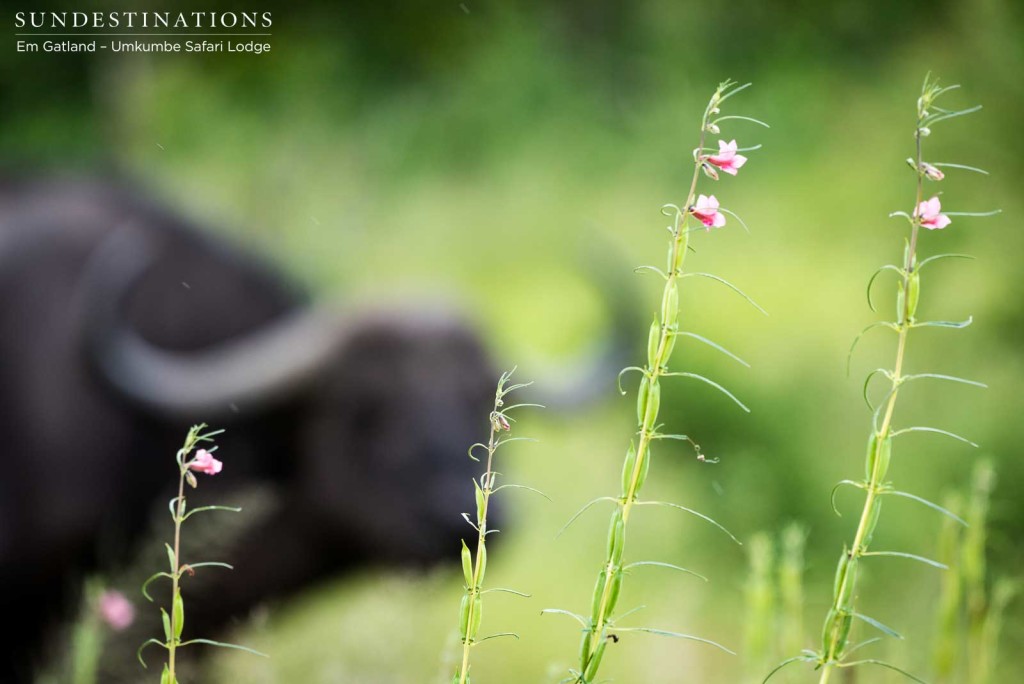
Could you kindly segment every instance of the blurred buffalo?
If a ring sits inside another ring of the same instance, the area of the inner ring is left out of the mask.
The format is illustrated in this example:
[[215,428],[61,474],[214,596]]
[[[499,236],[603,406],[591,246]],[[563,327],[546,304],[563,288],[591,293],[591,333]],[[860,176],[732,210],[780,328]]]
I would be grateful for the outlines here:
[[166,504],[177,476],[173,456],[190,424],[202,421],[228,430],[219,441],[224,473],[203,481],[194,498],[234,504],[231,494],[255,486],[270,499],[221,551],[237,569],[205,586],[217,599],[190,601],[187,632],[202,637],[269,597],[282,595],[344,568],[373,561],[424,563],[453,554],[465,525],[459,513],[472,507],[471,463],[465,449],[484,435],[496,376],[478,336],[449,310],[415,305],[354,311],[311,305],[297,286],[270,266],[122,185],[80,180],[0,182],[0,607],[9,628],[0,667],[0,682],[29,682],[48,629],[73,608],[83,575],[124,565],[155,520],[163,539],[170,533]]

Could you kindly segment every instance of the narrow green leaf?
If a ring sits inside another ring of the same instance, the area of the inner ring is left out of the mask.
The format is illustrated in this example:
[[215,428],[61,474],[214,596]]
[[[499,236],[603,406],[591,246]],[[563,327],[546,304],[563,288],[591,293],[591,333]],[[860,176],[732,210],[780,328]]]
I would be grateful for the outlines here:
[[989,172],[979,168],[955,163],[932,163],[933,166],[941,168],[954,168],[973,172],[985,175],[989,175]]
[[551,608],[541,610],[541,614],[559,614],[571,617],[577,620],[585,629],[590,627],[590,623],[587,619],[580,615],[570,611],[562,609],[549,609]]
[[654,561],[639,561],[630,563],[624,566],[622,570],[627,570],[634,567],[643,566],[652,566],[663,567],[680,571],[692,575],[701,579],[707,583],[708,578],[696,572],[680,566],[664,562]]
[[727,120],[742,120],[752,122],[767,128],[771,127],[766,123],[757,119],[750,117],[738,115],[727,115],[716,119],[711,123],[717,124],[720,122]]
[[917,555],[903,552],[891,551],[874,551],[862,553],[862,556],[887,556],[905,558],[918,561],[939,569],[947,570],[948,566],[942,563]]
[[708,278],[724,285],[738,294],[763,314],[767,316],[769,314],[760,305],[739,288],[723,278],[709,273],[695,272],[690,272],[682,275],[682,277],[687,277],[691,276]]
[[944,430],[936,428],[920,426],[913,426],[915,427],[906,428],[893,432],[890,437],[895,437],[904,434],[914,432],[923,432],[939,434],[950,437],[967,444],[978,449],[978,445],[970,440],[954,433]]
[[151,638],[143,643],[137,650],[137,658],[142,666],[145,668],[148,668],[142,656],[142,653],[146,646],[153,644],[162,647],[166,649],[166,645],[155,638]]
[[[719,209],[720,212],[727,214],[735,218],[741,225],[741,226],[747,234],[751,234],[749,228],[743,219],[739,215],[728,209],[720,206]],[[751,149],[758,149],[756,148],[748,148]]]
[[849,376],[852,357],[857,345],[864,334],[865,334],[871,330],[880,327],[888,327],[889,329],[896,330],[897,328],[896,324],[886,321],[879,321],[871,324],[864,328],[854,339],[847,356],[847,375]]
[[194,644],[203,644],[222,648],[226,648],[239,650],[263,657],[269,657],[268,655],[250,648],[239,645],[223,642],[219,642],[207,639],[194,639],[181,643],[180,646],[186,646]]
[[167,552],[169,562],[170,570],[172,574],[176,574],[178,570],[177,560],[173,549],[170,545],[165,543],[165,547]]
[[189,563],[188,567],[194,570],[199,568],[206,567],[219,567],[231,570],[235,569],[233,566],[227,563],[221,562],[199,562],[197,563]]
[[515,590],[507,588],[500,588],[493,588],[487,589],[482,591],[481,594],[485,594],[493,592],[508,593],[521,597],[530,598],[532,595]]
[[792,657],[783,661],[772,670],[768,674],[762,681],[762,684],[766,684],[774,675],[789,665],[798,662],[814,662],[814,659],[812,659],[807,656],[802,655],[798,656]]
[[640,627],[618,627],[616,631],[623,632],[640,632],[669,637],[691,640],[711,645],[723,651],[732,655],[736,655],[736,653],[728,648],[714,641],[707,639],[687,634],[654,628]]
[[881,631],[889,636],[902,640],[903,636],[891,628],[876,620],[868,616],[854,612],[851,613],[852,617],[859,619]]
[[935,321],[915,322],[910,325],[914,328],[925,327],[934,327],[958,329],[962,329],[967,327],[973,323],[973,316],[969,316],[966,320],[957,322],[955,321]]
[[925,118],[922,122],[922,126],[930,127],[936,123],[950,119],[974,113],[982,109],[982,105],[978,105],[966,109],[954,111],[946,111],[937,113]]
[[861,665],[871,664],[876,665],[895,671],[920,684],[928,684],[927,682],[895,666],[885,662],[873,659],[863,660],[837,664],[837,667],[844,668],[853,667]]
[[621,379],[624,374],[631,371],[635,371],[639,372],[646,377],[646,372],[643,368],[636,366],[631,366],[621,370],[617,377],[617,384],[618,390],[623,397],[628,393],[622,389],[621,383]]
[[157,579],[162,577],[170,579],[174,579],[170,573],[162,572],[158,572],[149,577],[143,584],[141,591],[145,598],[151,602],[154,600],[148,592],[148,586]]
[[750,364],[718,344],[706,338],[695,333],[685,331],[674,333],[678,337],[690,337],[698,340],[719,351],[733,359],[745,367],[750,368]]
[[520,637],[517,633],[511,632],[504,632],[490,635],[476,640],[476,643],[481,643],[490,639],[498,638],[503,637],[512,637],[519,641]]
[[841,517],[841,514],[835,504],[835,496],[839,488],[844,485],[853,486],[860,489],[866,489],[866,484],[847,479],[844,479],[836,484],[831,491],[830,500],[833,511],[835,512],[837,516]]
[[521,489],[535,493],[552,502],[552,499],[543,492],[535,488],[524,485],[508,483],[500,486],[493,491],[495,493],[505,488]]
[[191,510],[182,517],[183,522],[196,513],[207,511],[220,510],[228,511],[237,513],[242,511],[242,508],[238,507],[213,505],[209,506],[205,506],[196,508]]
[[642,273],[646,271],[650,271],[656,273],[666,280],[668,279],[668,275],[663,271],[655,266],[647,265],[642,265],[634,269],[634,273]]
[[695,379],[703,382],[717,389],[728,397],[744,411],[750,414],[750,409],[744,404],[734,395],[722,386],[706,377],[695,373],[685,372],[673,372],[663,374],[667,377],[671,376],[676,377],[685,377]]
[[917,267],[918,273],[927,263],[938,261],[943,259],[952,258],[975,260],[974,256],[968,254],[956,253],[943,253],[925,259],[920,262]]
[[1002,213],[1002,209],[997,209],[981,212],[957,212],[949,211],[943,213],[948,216],[980,217],[990,217]]
[[593,499],[577,511],[559,531],[556,535],[556,540],[568,527],[585,512],[591,507],[596,504],[603,501],[618,502],[614,497],[606,496]]
[[963,519],[947,509],[924,498],[906,492],[895,490],[882,490],[880,494],[893,495],[898,496],[914,500],[927,506],[947,516],[966,527],[969,524]]
[[984,383],[950,375],[931,373],[925,373],[921,374],[915,374],[903,376],[900,383],[904,383],[920,379],[936,379],[969,385],[981,388],[988,388],[988,386]]
[[905,277],[904,271],[900,268],[891,264],[886,264],[875,271],[868,281],[866,292],[868,305],[871,311],[875,312],[876,308],[873,303],[871,294],[873,285],[877,277],[884,272],[888,270],[891,270],[899,274],[901,278]]
[[874,411],[876,407],[871,404],[868,392],[870,382],[876,374],[880,373],[891,379],[891,372],[887,369],[881,368],[877,368],[866,375],[862,391],[864,400],[870,410]]
[[710,523],[725,533],[735,542],[739,545],[743,545],[736,537],[723,526],[716,521],[709,517],[692,509],[671,502],[651,501],[637,501],[635,505],[660,506],[674,508],[689,513]]

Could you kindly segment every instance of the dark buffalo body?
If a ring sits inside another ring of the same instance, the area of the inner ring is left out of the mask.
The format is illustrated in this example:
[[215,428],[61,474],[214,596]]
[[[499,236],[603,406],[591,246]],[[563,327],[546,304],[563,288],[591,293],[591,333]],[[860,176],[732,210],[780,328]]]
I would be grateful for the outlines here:
[[156,520],[158,533],[171,530],[165,506],[177,477],[173,456],[190,424],[203,421],[228,430],[219,440],[224,473],[202,481],[197,498],[232,504],[232,493],[257,486],[275,501],[228,549],[235,568],[230,580],[216,583],[216,600],[191,603],[188,633],[204,636],[264,599],[283,595],[347,567],[368,562],[425,562],[452,554],[463,531],[460,513],[472,505],[466,447],[483,436],[494,376],[476,336],[451,313],[414,306],[351,313],[312,306],[298,287],[266,264],[134,192],[109,183],[70,181],[2,182],[0,194],[0,614],[18,636],[5,638],[0,682],[27,681],[47,628],[69,613],[84,575],[123,566]]

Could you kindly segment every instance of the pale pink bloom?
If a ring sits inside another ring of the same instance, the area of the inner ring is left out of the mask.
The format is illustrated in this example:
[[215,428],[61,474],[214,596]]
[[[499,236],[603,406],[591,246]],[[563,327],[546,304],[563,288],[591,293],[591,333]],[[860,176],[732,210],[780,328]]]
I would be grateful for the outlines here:
[[691,213],[703,223],[707,227],[722,227],[726,224],[725,216],[719,212],[719,203],[714,195],[709,196],[699,195],[695,205],[690,209]]
[[934,181],[941,181],[944,177],[944,173],[938,168],[933,165],[926,162],[921,162],[921,170],[928,179]]
[[107,590],[101,595],[98,602],[98,609],[100,617],[110,628],[116,631],[122,631],[134,622],[135,612],[133,604],[120,592],[112,590]]
[[210,452],[204,449],[197,450],[195,458],[187,466],[193,470],[210,475],[220,473],[223,466],[222,462],[214,458]]
[[939,198],[937,196],[920,203],[914,212],[914,218],[920,218],[920,225],[928,229],[941,229],[947,226],[951,223],[951,219],[946,215],[941,213],[941,206]]
[[708,163],[718,167],[724,172],[736,176],[738,170],[746,163],[747,159],[745,156],[737,154],[737,141],[733,140],[727,143],[719,139],[719,151],[718,155],[710,155],[705,158]]

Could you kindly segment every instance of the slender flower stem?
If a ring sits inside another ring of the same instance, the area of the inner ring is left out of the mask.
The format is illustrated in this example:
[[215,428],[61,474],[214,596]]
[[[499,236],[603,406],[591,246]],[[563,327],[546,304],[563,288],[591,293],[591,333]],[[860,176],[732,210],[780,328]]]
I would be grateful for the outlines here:
[[170,674],[170,681],[175,682],[176,647],[180,640],[177,636],[177,627],[178,611],[173,609],[174,602],[178,601],[179,589],[179,582],[181,575],[180,545],[182,521],[185,511],[185,505],[184,490],[187,467],[179,464],[180,472],[178,494],[176,501],[176,513],[174,517],[175,530],[173,552],[175,570],[172,574],[172,609],[170,618],[171,630],[171,638],[167,641],[168,655],[168,667]]
[[[482,487],[482,504],[479,509],[478,523],[478,537],[473,568],[471,585],[467,593],[470,596],[468,622],[472,626],[479,610],[476,599],[480,594],[481,576],[485,561],[485,549],[487,530],[487,515],[490,497],[493,492],[493,483],[494,475],[492,467],[495,450],[497,426],[501,425],[492,419],[487,447],[487,454],[485,478],[486,486]],[[462,664],[460,669],[459,684],[467,684],[468,676],[470,657],[470,650],[474,642],[467,634],[463,639],[463,647]],[[495,403],[495,411],[500,410],[501,395],[497,395]]]
[[[579,669],[573,672],[576,684],[589,684],[595,680],[609,637],[607,633],[622,583],[626,526],[649,469],[651,442],[660,436],[657,431],[661,389],[659,380],[669,375],[668,364],[679,330],[679,282],[684,276],[683,266],[688,249],[689,219],[701,206],[695,206],[698,179],[702,170],[716,180],[718,175],[707,162],[705,143],[707,131],[719,132],[712,118],[719,113],[719,106],[724,99],[745,86],[727,92],[734,84],[728,82],[721,85],[709,102],[702,117],[700,139],[694,154],[694,170],[684,206],[675,208],[667,268],[658,319],[652,325],[648,341],[647,367],[633,369],[642,371],[637,407],[639,428],[637,443],[629,447],[623,469],[622,488],[610,521],[606,559],[599,572],[594,592],[590,621],[585,627],[580,649]],[[710,211],[717,212],[717,203],[709,203]],[[740,166],[746,158],[739,158]]]
[[[502,374],[496,389],[494,405],[489,417],[490,427],[488,442],[474,444],[469,451],[470,457],[478,461],[474,453],[480,447],[487,451],[485,471],[474,484],[476,504],[476,520],[475,525],[465,513],[466,520],[475,527],[478,533],[475,555],[471,553],[464,541],[462,545],[462,568],[466,585],[460,608],[460,637],[463,645],[461,664],[452,679],[452,684],[470,684],[470,649],[482,641],[498,636],[511,636],[518,638],[515,633],[504,633],[478,639],[482,613],[482,587],[486,570],[487,560],[486,538],[492,531],[488,529],[488,514],[490,497],[497,491],[507,487],[517,487],[538,492],[522,485],[510,484],[496,485],[498,474],[493,470],[494,458],[497,451],[505,442],[526,439],[522,437],[501,439],[501,432],[509,433],[515,420],[507,414],[514,409],[526,407],[540,407],[539,405],[522,403],[506,407],[503,400],[510,392],[527,386],[532,383],[521,383],[506,387],[514,370]],[[507,589],[493,590],[527,596],[519,592]]]
[[844,550],[839,563],[833,600],[824,625],[819,684],[828,684],[835,669],[839,669],[854,615],[858,562],[866,553],[880,513],[880,505],[891,453],[892,425],[900,388],[905,379],[904,368],[909,332],[913,326],[919,288],[916,251],[923,215],[918,211],[923,199],[924,168],[922,153],[922,137],[928,134],[926,127],[928,82],[918,106],[918,117],[915,135],[916,200],[910,216],[911,234],[906,248],[897,307],[898,321],[895,326],[898,336],[894,366],[890,376],[891,385],[881,423],[876,423],[868,447],[865,489],[866,495],[863,508],[851,547]]

